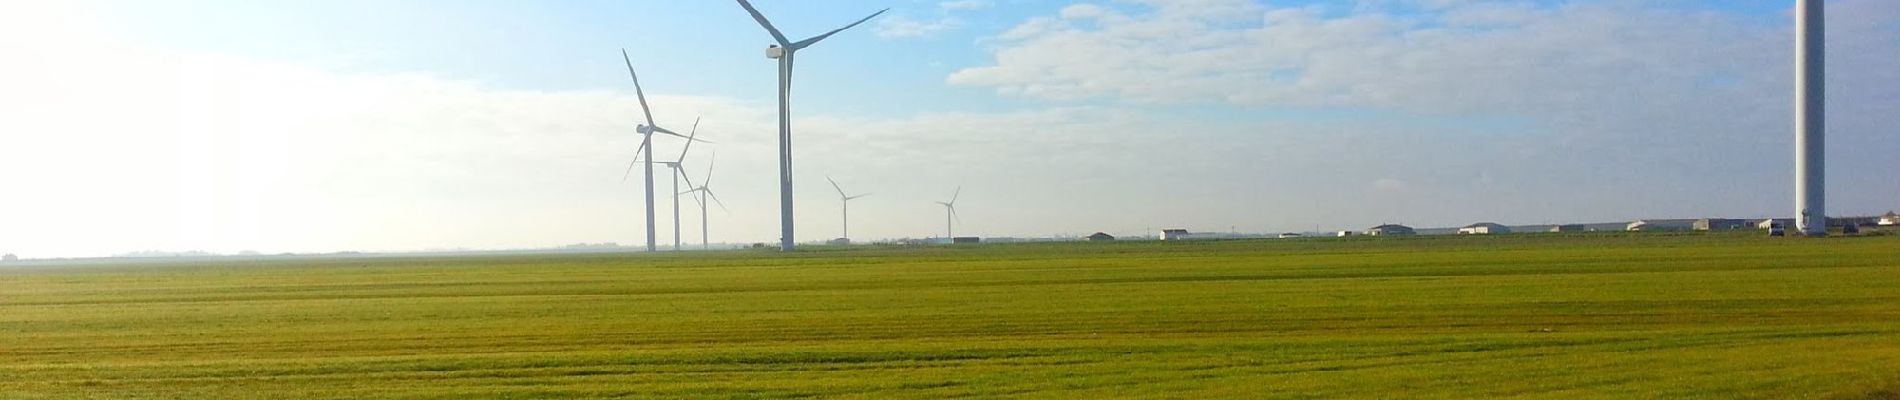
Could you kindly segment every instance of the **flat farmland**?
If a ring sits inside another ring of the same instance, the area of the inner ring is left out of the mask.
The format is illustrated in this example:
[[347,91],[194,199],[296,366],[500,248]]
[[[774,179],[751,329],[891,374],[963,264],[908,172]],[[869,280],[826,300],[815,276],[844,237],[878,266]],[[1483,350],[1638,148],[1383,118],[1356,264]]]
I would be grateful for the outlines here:
[[0,267],[0,398],[941,398],[1751,398],[1900,399],[1900,236],[1781,239],[1751,235],[1610,233],[1180,242],[1043,243],[912,247],[814,248],[792,254],[746,251],[437,258],[383,257]]

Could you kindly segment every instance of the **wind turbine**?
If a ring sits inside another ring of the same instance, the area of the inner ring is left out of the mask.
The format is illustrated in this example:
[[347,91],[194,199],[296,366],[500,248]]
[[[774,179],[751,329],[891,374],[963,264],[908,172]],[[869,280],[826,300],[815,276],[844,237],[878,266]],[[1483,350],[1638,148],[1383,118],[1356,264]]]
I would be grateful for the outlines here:
[[693,187],[690,177],[685,175],[683,168],[683,162],[692,144],[696,140],[696,128],[700,120],[696,118],[692,128],[689,132],[688,139],[679,156],[675,161],[656,161],[655,163],[671,168],[673,181],[672,195],[674,235],[674,251],[680,250],[682,245],[681,234],[681,225],[679,217],[680,206],[679,199],[680,192],[679,185],[681,178],[685,178],[689,189]]
[[793,43],[768,21],[766,17],[746,0],[736,0],[765,29],[771,34],[778,44],[767,48],[767,57],[778,60],[779,88],[778,96],[779,116],[779,156],[781,207],[781,251],[793,251],[794,235],[792,181],[792,150],[790,118],[790,97],[794,57],[797,51],[806,48],[835,34],[858,25],[885,12],[888,8],[879,11],[843,27]]
[[953,221],[960,222],[960,217],[956,212],[955,203],[960,194],[960,186],[958,186],[951,199],[947,202],[936,202],[938,204],[946,207],[946,237],[954,244],[955,238],[953,231],[954,226]]
[[700,185],[680,194],[696,192],[695,199],[702,211],[702,249],[709,249],[708,208],[706,202],[709,199],[722,208],[722,212],[726,210],[726,206],[716,196],[709,186],[712,175],[712,170],[713,166],[716,161],[716,152],[710,158],[706,176]]
[[853,196],[847,195],[835,181],[831,177],[827,176],[826,178],[838,193],[843,204],[843,211],[842,238],[849,239],[848,228],[848,205],[850,200],[864,197],[870,195],[869,193]]
[[[644,136],[640,146],[636,151],[636,157],[633,163],[638,163],[643,155],[646,160],[644,171],[644,175],[646,230],[646,251],[651,252],[656,251],[656,238],[654,200],[652,173],[653,167],[652,158],[652,134],[656,132],[684,138],[688,138],[689,143],[695,140],[658,126],[654,121],[643,91],[626,50],[622,49],[623,57],[636,90],[646,123],[638,126],[635,130]],[[631,162],[628,171],[629,176],[633,166]]]

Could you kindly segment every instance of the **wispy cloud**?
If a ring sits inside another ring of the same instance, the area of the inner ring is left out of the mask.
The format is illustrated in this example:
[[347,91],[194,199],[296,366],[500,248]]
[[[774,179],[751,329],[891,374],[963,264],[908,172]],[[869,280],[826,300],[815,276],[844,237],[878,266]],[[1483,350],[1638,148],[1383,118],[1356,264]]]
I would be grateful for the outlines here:
[[[1269,110],[1346,110],[1362,117],[1381,114],[1444,115],[1475,120],[1502,116],[1526,121],[1513,129],[1542,138],[1518,144],[1510,152],[1592,166],[1589,172],[1542,171],[1550,179],[1560,179],[1594,192],[1631,193],[1646,191],[1632,182],[1651,182],[1670,187],[1713,178],[1769,184],[1785,178],[1791,60],[1788,28],[1719,12],[1636,2],[1509,3],[1453,1],[1370,1],[1339,9],[1310,6],[1273,6],[1245,0],[1158,1],[1078,3],[1051,15],[1031,18],[991,39],[993,62],[954,72],[945,80],[952,85],[993,88],[1000,95],[1065,103],[1216,105]],[[1900,92],[1900,43],[1892,35],[1900,18],[1900,3],[1878,0],[1846,0],[1830,6],[1830,129],[1836,132],[1877,132],[1900,123],[1900,114],[1889,112]],[[1878,135],[1833,136],[1831,160],[1851,165],[1891,164],[1878,153],[1900,151],[1900,141]],[[1781,185],[1767,185],[1751,202],[1763,209],[1783,198]],[[1839,179],[1865,183],[1884,179],[1866,171],[1842,173]],[[1450,183],[1397,175],[1417,189]],[[1415,163],[1441,165],[1456,163],[1418,159]],[[1457,151],[1486,159],[1497,155]],[[1402,127],[1394,133],[1425,135]]]
[[932,37],[944,32],[961,27],[964,21],[957,15],[969,12],[987,9],[993,6],[992,0],[953,0],[939,3],[934,18],[920,19],[902,15],[895,15],[881,20],[874,32],[878,37],[889,39],[908,39]]
[[892,39],[918,38],[931,36],[959,26],[961,22],[953,17],[943,17],[929,21],[921,21],[903,16],[893,16],[880,20],[875,32],[878,37]]

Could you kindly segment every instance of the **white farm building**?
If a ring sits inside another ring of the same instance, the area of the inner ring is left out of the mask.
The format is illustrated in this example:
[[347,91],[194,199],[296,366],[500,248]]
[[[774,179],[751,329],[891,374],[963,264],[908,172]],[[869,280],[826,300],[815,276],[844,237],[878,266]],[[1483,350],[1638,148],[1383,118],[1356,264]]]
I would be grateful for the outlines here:
[[1478,235],[1501,234],[1510,233],[1511,229],[1503,225],[1489,222],[1480,222],[1460,228],[1457,234],[1466,235]]

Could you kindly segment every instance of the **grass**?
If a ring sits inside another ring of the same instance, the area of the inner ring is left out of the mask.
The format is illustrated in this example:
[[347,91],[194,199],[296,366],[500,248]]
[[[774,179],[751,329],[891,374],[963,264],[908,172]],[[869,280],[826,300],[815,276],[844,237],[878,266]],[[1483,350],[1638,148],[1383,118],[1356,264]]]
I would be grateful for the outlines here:
[[807,398],[1019,397],[1024,398],[1744,398],[1894,399],[1900,391],[1900,236],[1777,240],[1749,235],[1643,234],[1540,234],[1491,237],[1333,238],[1185,243],[1134,242],[990,245],[912,248],[821,248],[790,255],[745,251],[694,254],[346,259],[127,266],[82,266],[0,269],[0,398]]

